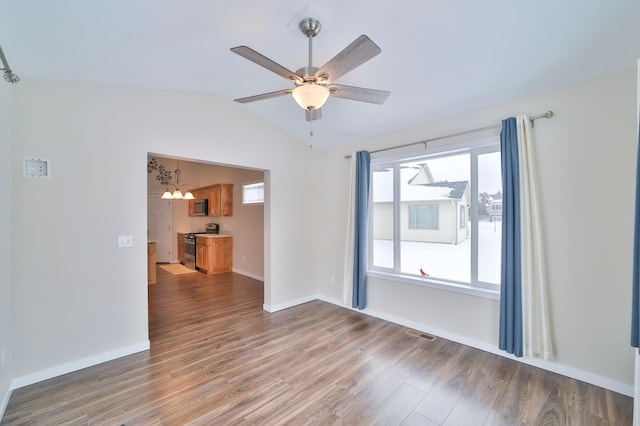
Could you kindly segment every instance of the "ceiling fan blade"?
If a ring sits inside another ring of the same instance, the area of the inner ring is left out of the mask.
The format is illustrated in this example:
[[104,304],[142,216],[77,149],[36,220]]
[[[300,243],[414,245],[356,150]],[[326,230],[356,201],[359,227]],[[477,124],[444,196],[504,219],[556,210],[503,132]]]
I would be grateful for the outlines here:
[[340,98],[377,104],[383,104],[391,93],[386,91],[363,88],[351,86],[333,84],[328,86],[330,92],[330,96]]
[[306,121],[312,121],[317,120],[322,118],[322,116],[321,109],[314,109],[313,111],[309,110],[305,110],[306,116]]
[[240,46],[229,49],[233,52],[283,77],[284,78],[294,82],[298,82],[302,83],[303,81],[302,77],[298,75],[256,51],[246,46]]
[[315,73],[316,78],[321,80],[323,79],[328,82],[334,81],[377,55],[381,52],[381,49],[370,39],[365,35],[361,35],[354,41],[323,66]]
[[286,89],[284,90],[277,91],[246,97],[233,100],[240,103],[248,103],[278,97],[290,94],[292,93],[293,89]]

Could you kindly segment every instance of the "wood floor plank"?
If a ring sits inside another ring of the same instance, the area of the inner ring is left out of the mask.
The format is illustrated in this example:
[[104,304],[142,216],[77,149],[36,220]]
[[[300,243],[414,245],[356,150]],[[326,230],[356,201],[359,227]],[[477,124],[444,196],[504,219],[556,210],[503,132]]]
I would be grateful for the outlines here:
[[478,351],[470,366],[471,372],[469,376],[469,382],[465,391],[445,420],[444,425],[448,426],[463,425],[461,426],[483,425],[495,403],[501,396],[511,379],[514,372],[512,364],[514,361],[503,358],[496,357],[486,352]]
[[513,365],[515,371],[508,385],[498,401],[494,404],[493,408],[506,418],[521,420],[526,423],[531,423],[537,416],[549,395],[548,389],[543,386],[546,376],[544,371],[528,365],[517,363]]
[[469,364],[472,361],[473,353],[470,347],[460,346],[452,358],[446,361],[439,370],[441,374],[438,381],[416,408],[416,412],[429,419],[439,424],[443,424],[469,384],[469,376],[471,372]]
[[438,426],[438,424],[433,422],[430,420],[414,412],[413,412],[402,422],[401,426]]
[[394,391],[383,403],[378,406],[376,410],[372,410],[371,414],[364,421],[365,424],[387,424],[400,425],[413,411],[413,410],[426,394],[411,385],[404,383]]
[[149,287],[149,332],[152,349],[19,389],[15,389],[0,424],[5,425],[187,425],[236,425],[259,424],[334,425],[400,424],[411,425],[457,424],[518,425],[543,423],[558,424],[625,425],[632,424],[632,398],[439,338],[431,341],[416,336],[403,327],[318,300],[271,314],[263,310],[263,283],[234,273],[209,276],[194,274],[175,276],[158,268],[157,284]]

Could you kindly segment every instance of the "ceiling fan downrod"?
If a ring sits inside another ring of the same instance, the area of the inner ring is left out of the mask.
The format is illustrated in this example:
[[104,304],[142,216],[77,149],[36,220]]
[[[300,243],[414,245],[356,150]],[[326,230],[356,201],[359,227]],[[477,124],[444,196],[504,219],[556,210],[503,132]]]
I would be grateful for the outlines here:
[[308,68],[311,70],[312,66],[313,38],[319,33],[321,29],[321,25],[319,21],[313,18],[306,18],[299,22],[299,27],[301,31],[308,39],[309,48],[308,61]]

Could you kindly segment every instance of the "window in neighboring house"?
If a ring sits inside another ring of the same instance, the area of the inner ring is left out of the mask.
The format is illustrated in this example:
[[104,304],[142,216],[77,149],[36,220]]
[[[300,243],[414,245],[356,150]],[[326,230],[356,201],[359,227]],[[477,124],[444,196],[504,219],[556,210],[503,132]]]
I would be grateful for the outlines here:
[[264,182],[260,182],[256,183],[243,185],[243,204],[257,204],[264,203]]
[[423,205],[409,205],[409,229],[420,229],[431,230],[438,229],[438,204],[425,204]]
[[368,270],[373,273],[377,271],[395,276],[402,281],[420,278],[418,282],[466,292],[470,294],[494,294],[499,293],[501,249],[500,209],[500,203],[493,203],[491,215],[487,214],[481,194],[499,194],[502,188],[499,139],[492,138],[457,146],[455,151],[441,151],[418,157],[414,156],[406,159],[372,159],[370,229]]

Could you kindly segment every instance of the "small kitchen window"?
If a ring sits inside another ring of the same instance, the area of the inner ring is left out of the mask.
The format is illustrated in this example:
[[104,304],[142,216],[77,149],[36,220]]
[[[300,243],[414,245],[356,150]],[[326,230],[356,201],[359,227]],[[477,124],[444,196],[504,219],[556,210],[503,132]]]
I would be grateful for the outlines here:
[[243,185],[243,204],[264,204],[264,182],[259,182],[257,183],[247,184]]

